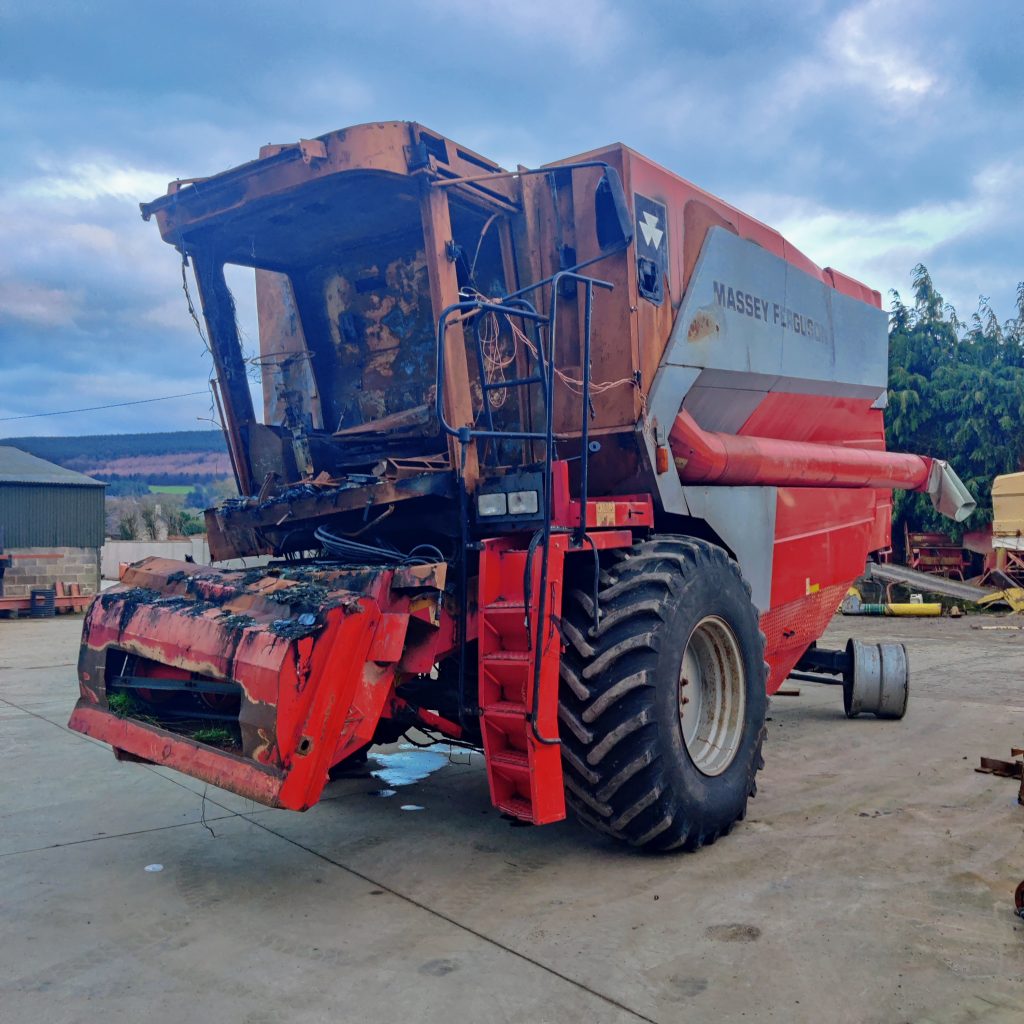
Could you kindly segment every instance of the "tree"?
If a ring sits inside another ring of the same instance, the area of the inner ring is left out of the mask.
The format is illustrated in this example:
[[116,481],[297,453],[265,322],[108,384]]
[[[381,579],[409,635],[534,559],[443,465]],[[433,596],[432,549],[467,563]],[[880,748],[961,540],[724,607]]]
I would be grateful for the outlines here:
[[160,525],[159,511],[157,507],[150,503],[146,503],[140,506],[139,512],[145,534],[147,539],[155,541],[159,539]]
[[[995,476],[1024,468],[1024,282],[1018,287],[1016,317],[1001,324],[984,296],[968,324],[961,322],[952,306],[944,302],[925,267],[919,264],[912,272],[913,306],[906,305],[894,290],[890,309],[889,404],[886,419],[887,446],[892,450],[909,451],[950,461],[978,502],[978,509],[958,530],[973,530],[991,521],[991,483]],[[913,530],[958,531],[933,510],[925,494],[896,492],[894,507],[894,534],[901,535],[905,523]]]
[[129,508],[122,511],[119,516],[118,521],[118,535],[120,540],[134,540],[138,539],[139,533],[139,522],[135,511]]

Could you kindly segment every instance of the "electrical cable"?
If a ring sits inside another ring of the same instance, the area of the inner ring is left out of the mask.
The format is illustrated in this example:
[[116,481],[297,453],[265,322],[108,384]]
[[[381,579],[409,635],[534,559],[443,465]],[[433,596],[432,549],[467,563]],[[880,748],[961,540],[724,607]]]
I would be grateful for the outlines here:
[[[503,314],[511,333],[511,352],[506,355],[502,350],[498,315],[490,310],[485,312],[483,321],[477,328],[481,342],[488,385],[505,380],[504,370],[516,361],[521,343],[535,360],[539,359],[536,345],[513,320],[511,315]],[[590,381],[590,396],[599,396],[614,388],[625,386],[640,387],[635,375],[611,381]],[[554,375],[572,393],[582,397],[584,382],[555,366]],[[507,388],[493,391],[490,397],[492,408],[500,408],[507,399]],[[501,302],[501,299],[490,299],[475,289],[463,288],[459,293],[484,302]],[[466,320],[479,315],[480,311],[470,309],[461,319]],[[641,404],[646,406],[646,399],[641,391]]]
[[[414,746],[422,749],[441,744],[447,744],[454,747],[464,748],[472,752],[482,752],[482,746],[470,742],[450,737],[435,730],[429,730],[421,725],[415,725],[402,734],[402,738]],[[410,737],[407,733],[414,728],[428,739],[428,743],[420,743]]]
[[189,397],[209,394],[205,389],[201,391],[129,401],[76,409],[34,413],[4,417],[0,417],[0,422],[4,422],[24,419],[64,415],[103,410]]
[[[421,565],[448,561],[439,549],[429,544],[419,545],[407,554],[389,545],[379,544],[366,544],[333,533],[321,526],[314,532],[314,536],[328,554],[338,559],[356,564],[377,565]],[[418,552],[430,552],[429,557]]]

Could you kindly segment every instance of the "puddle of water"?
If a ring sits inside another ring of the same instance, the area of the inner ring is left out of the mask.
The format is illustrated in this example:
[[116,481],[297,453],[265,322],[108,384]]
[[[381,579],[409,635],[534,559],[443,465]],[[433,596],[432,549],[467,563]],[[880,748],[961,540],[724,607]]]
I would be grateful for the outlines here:
[[370,758],[380,766],[369,773],[389,787],[405,786],[423,780],[449,763],[449,758],[452,748],[447,744],[440,744],[427,749],[417,748],[411,745],[403,745],[398,751],[391,753],[372,753]]
[[424,807],[419,805],[405,804],[407,805],[402,805],[400,809],[403,811],[419,811],[424,810]]
[[396,795],[396,790],[388,788],[380,789],[381,790],[370,791],[368,795],[383,798],[387,798]]

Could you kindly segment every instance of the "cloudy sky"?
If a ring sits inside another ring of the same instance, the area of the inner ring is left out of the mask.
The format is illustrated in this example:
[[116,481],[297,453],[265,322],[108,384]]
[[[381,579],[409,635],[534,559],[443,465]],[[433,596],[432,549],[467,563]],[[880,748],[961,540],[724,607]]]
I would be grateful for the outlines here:
[[988,295],[1001,319],[1013,313],[1015,287],[1024,276],[1024,2],[1020,0],[928,0],[758,3],[735,0],[515,0],[220,2],[185,0],[163,5],[111,0],[0,0],[0,436],[185,429],[210,425],[207,399],[194,397],[83,414],[21,419],[11,417],[202,391],[210,370],[184,304],[176,255],[138,215],[137,202],[155,198],[172,178],[207,175],[251,159],[262,143],[291,141],[366,120],[417,119],[506,165],[534,165],[619,140],[780,229],[815,261],[844,270],[880,289],[909,291],[909,269],[921,261],[962,315]]

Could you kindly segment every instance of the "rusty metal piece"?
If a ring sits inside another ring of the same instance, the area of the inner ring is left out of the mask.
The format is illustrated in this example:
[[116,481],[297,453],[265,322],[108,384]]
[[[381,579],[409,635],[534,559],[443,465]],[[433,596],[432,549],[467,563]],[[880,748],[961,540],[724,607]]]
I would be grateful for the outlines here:
[[[1024,760],[1013,760],[1007,761],[995,758],[981,757],[979,766],[975,770],[976,772],[995,775],[1001,777],[1011,778],[1020,780],[1020,785],[1018,793],[1018,803],[1024,806]],[[1011,758],[1024,758],[1024,749],[1018,748],[1011,748],[1010,754]]]
[[1018,779],[1024,778],[1024,761],[1010,761],[982,756],[979,765],[975,770],[976,772],[990,774],[1002,777]]
[[325,142],[320,139],[300,139],[298,145],[304,163],[310,165],[317,161],[322,161],[327,159],[327,150]]
[[[436,319],[444,310],[460,302],[458,277],[455,264],[448,259],[448,245],[453,235],[448,199],[444,194],[426,187],[422,192],[420,210],[432,304]],[[444,402],[447,421],[455,428],[472,426],[474,421],[465,339],[461,325],[453,325],[444,335],[444,359],[446,367]],[[475,444],[463,446],[454,437],[448,436],[448,450],[451,464],[461,466],[461,473],[470,491],[474,489],[479,475],[478,458]]]
[[452,467],[447,457],[441,456],[430,457],[397,459],[391,458],[384,461],[377,474],[390,480],[398,480],[420,475],[424,473],[431,473],[450,472]]
[[384,434],[405,429],[423,428],[432,418],[431,406],[423,404],[408,410],[403,410],[381,418],[334,431],[334,437],[341,437],[372,433],[380,433]]
[[314,357],[308,346],[291,279],[285,274],[267,269],[255,269],[256,302],[259,328],[260,354],[259,364],[262,375],[265,423],[284,423],[289,407],[301,418],[308,416],[311,427],[316,430],[323,430],[323,418],[315,373],[311,365]]
[[378,484],[344,487],[310,496],[297,497],[284,492],[261,504],[242,502],[210,510],[205,515],[212,561],[219,561],[255,554],[274,554],[273,542],[278,536],[277,530],[292,528],[299,521],[311,529],[318,523],[344,512],[364,509],[368,506],[386,505],[428,495],[446,496],[451,494],[452,482],[449,474],[431,472],[403,479],[382,481]]
[[1017,914],[1024,919],[1024,880],[1022,880],[1016,888],[1014,895],[1014,903]]
[[394,571],[391,585],[394,590],[431,588],[429,589],[444,590],[447,574],[447,563],[439,562],[421,565],[413,565],[400,568]]

